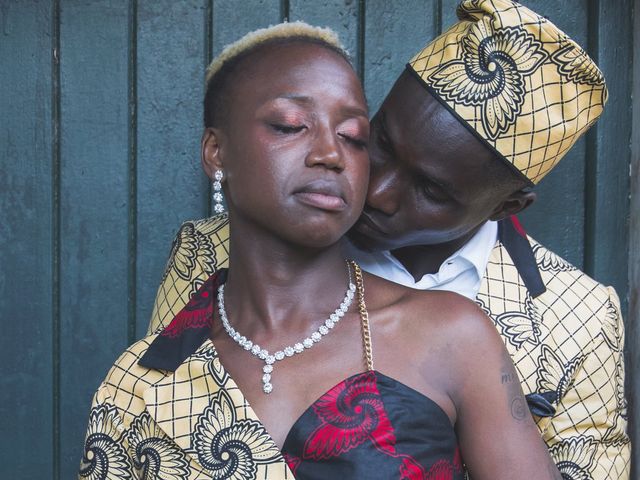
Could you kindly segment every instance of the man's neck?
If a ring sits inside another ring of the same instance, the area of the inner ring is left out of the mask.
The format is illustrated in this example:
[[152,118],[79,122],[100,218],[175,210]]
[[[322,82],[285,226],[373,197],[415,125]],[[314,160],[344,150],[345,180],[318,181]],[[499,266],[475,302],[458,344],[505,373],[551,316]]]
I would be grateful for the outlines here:
[[448,258],[463,247],[478,231],[485,224],[481,224],[463,236],[448,242],[432,245],[418,245],[405,247],[391,251],[392,255],[398,259],[417,282],[425,275],[437,273],[444,262]]

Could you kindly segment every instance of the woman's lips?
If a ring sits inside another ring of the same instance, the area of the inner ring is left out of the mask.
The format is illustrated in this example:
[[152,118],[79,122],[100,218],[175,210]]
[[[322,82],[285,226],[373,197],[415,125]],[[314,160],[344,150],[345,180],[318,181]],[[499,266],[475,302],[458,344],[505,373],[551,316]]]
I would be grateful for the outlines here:
[[336,183],[323,181],[314,181],[297,190],[294,194],[299,201],[307,205],[320,209],[330,211],[341,211],[345,209],[347,205],[343,197],[342,191]]

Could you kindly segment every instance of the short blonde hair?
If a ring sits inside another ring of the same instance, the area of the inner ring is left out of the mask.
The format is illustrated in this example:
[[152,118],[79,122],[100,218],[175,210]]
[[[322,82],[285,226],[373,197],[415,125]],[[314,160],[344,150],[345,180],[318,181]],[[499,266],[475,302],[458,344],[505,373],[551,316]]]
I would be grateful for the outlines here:
[[336,32],[329,28],[315,27],[301,21],[286,22],[255,30],[248,33],[236,41],[224,47],[222,51],[209,65],[206,72],[206,84],[219,72],[226,63],[258,46],[275,40],[296,39],[305,39],[314,40],[332,47],[340,52],[344,57],[349,58],[349,54],[340,41]]
[[341,43],[337,34],[329,28],[316,27],[300,21],[277,24],[266,28],[262,28],[248,33],[238,40],[226,46],[220,54],[211,62],[206,71],[204,110],[205,127],[213,126],[215,113],[221,92],[224,88],[226,74],[242,59],[258,47],[272,43],[291,41],[301,41],[319,44],[339,54],[351,65],[351,60],[348,52]]

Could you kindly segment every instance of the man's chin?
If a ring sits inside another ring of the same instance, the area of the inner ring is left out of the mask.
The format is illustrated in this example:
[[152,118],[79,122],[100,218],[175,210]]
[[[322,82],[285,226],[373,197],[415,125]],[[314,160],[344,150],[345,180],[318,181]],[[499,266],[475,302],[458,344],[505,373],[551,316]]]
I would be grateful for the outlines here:
[[352,228],[346,235],[348,239],[354,246],[360,250],[367,252],[374,252],[388,250],[391,248],[385,244],[385,243],[364,234],[358,230],[356,227]]

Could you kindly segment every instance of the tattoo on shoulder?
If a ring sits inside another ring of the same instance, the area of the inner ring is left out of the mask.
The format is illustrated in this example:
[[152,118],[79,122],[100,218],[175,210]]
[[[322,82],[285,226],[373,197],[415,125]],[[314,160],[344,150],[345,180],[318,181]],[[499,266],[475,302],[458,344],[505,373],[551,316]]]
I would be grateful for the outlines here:
[[528,412],[527,406],[522,394],[518,393],[511,401],[511,414],[514,419],[520,421],[525,419]]
[[519,378],[515,372],[510,358],[507,358],[501,371],[501,384],[506,387],[508,399],[508,403],[511,415],[515,420],[520,421],[524,420],[527,416],[528,412],[528,407],[521,391]]
[[503,371],[501,375],[501,384],[505,384],[515,382],[513,381],[518,381],[517,376],[515,375],[511,372],[507,372]]

